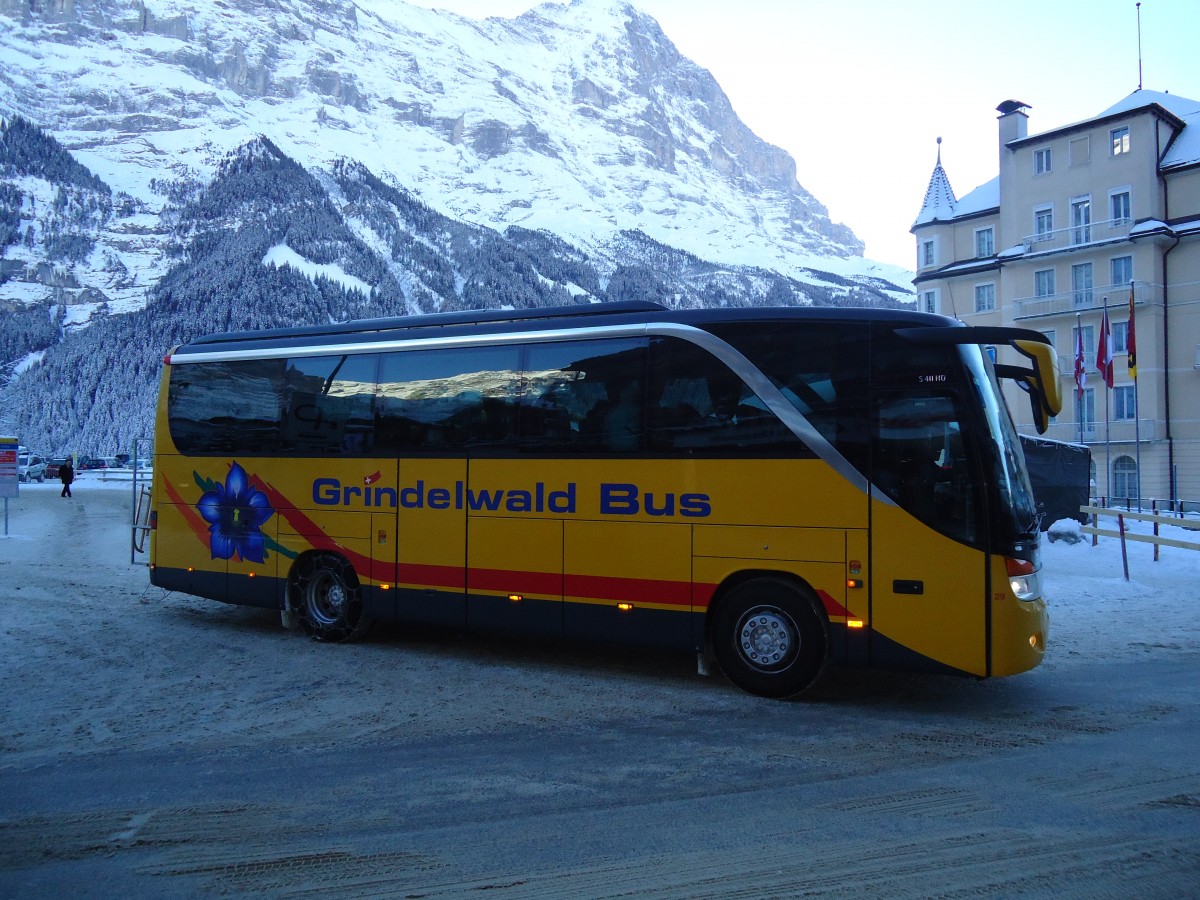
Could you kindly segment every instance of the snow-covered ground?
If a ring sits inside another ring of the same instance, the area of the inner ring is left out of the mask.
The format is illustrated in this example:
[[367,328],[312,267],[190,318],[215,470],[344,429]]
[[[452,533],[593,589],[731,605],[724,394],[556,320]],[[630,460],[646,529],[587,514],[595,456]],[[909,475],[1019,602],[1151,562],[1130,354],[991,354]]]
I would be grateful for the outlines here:
[[[142,555],[131,565],[132,472],[80,473],[71,500],[60,499],[58,482],[20,486],[20,499],[10,501],[8,535],[0,538],[0,579],[7,587],[0,595],[0,676],[38,684],[26,705],[9,693],[5,718],[27,721],[4,741],[7,752],[88,752],[111,740],[138,747],[212,732],[211,715],[219,710],[231,740],[264,712],[250,701],[258,678],[264,691],[275,691],[288,671],[247,671],[236,702],[221,708],[220,692],[174,696],[184,673],[212,673],[216,664],[236,665],[245,648],[225,648],[222,629],[262,631],[263,653],[276,654],[282,642],[291,648],[284,662],[301,678],[311,656],[339,652],[363,672],[382,667],[395,677],[428,679],[431,695],[450,694],[469,683],[452,639],[415,663],[410,648],[397,649],[387,637],[336,651],[280,629],[277,614],[217,603],[150,587]],[[1130,660],[1153,654],[1196,659],[1200,648],[1200,551],[1163,547],[1156,562],[1151,544],[1128,542],[1129,581],[1124,578],[1119,540],[1086,538],[1078,543],[1043,541],[1044,577],[1051,617],[1047,657],[1040,668],[1015,679],[1054,679],[1054,671],[1097,660]],[[115,667],[143,685],[143,693],[108,692],[103,717],[85,701],[63,704],[60,685],[37,680],[33,672],[67,646],[71,660],[55,663],[74,669],[67,683],[85,683],[89,666]],[[669,709],[680,680],[695,678],[687,655],[663,660],[631,650],[624,663],[645,675],[671,673],[665,685],[639,684],[643,702],[661,691],[660,702]],[[579,711],[562,708],[576,699],[561,683],[546,692],[519,713],[535,722],[546,716],[592,716],[621,708],[620,691]],[[352,731],[371,732],[380,698],[369,694],[331,697],[322,713]],[[417,715],[435,731],[459,727],[476,712],[432,704]],[[742,703],[740,695],[719,676],[707,681],[716,704]],[[75,635],[56,633],[67,622],[96,629],[97,639],[77,653]],[[147,691],[157,696],[150,707],[169,710],[179,719],[171,730],[146,715]],[[314,725],[282,708],[277,728],[305,732]],[[1162,535],[1200,544],[1200,531],[1164,525]],[[214,626],[198,642],[184,637],[207,621]],[[1149,534],[1150,524],[1129,522],[1130,532]],[[129,657],[124,647],[144,647],[144,655]],[[974,682],[948,681],[969,693]],[[397,693],[410,693],[413,684],[397,685]],[[620,672],[606,673],[618,685]]]
[[[799,702],[766,701],[741,693],[721,677],[699,678],[688,655],[463,638],[442,632],[381,628],[364,644],[326,646],[281,629],[278,615],[149,588],[144,565],[130,563],[131,484],[82,473],[68,501],[54,484],[22,486],[0,553],[0,896],[415,896],[712,898],[729,896],[1151,898],[1194,896],[1200,880],[1200,590],[1200,551],[1129,544],[1130,581],[1124,580],[1119,541],[1043,544],[1052,621],[1046,660],[1030,673],[988,681],[837,669]],[[1171,537],[1196,541],[1200,533],[1170,527]]]

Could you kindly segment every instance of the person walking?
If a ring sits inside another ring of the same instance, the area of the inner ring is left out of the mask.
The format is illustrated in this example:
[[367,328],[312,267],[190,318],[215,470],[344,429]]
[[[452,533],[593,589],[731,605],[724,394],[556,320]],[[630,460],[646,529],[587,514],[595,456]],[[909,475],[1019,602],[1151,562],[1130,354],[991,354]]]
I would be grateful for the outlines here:
[[71,458],[69,455],[60,468],[59,473],[63,486],[60,496],[68,498],[72,497],[70,486],[74,479],[74,470]]

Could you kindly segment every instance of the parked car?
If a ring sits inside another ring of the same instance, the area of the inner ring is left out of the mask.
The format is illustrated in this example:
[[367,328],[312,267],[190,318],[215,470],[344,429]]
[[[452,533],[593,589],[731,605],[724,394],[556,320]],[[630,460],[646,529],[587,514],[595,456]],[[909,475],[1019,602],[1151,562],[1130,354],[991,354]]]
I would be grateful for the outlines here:
[[114,469],[123,468],[115,457],[85,457],[76,468],[80,471],[88,471]]
[[103,472],[104,469],[124,469],[114,456],[85,456],[77,468],[82,472]]
[[40,483],[44,482],[46,477],[46,462],[45,458],[37,454],[22,450],[18,455],[18,481],[25,483],[36,481]]
[[52,458],[47,462],[45,472],[45,477],[49,480],[59,479],[61,467],[67,462],[65,457],[59,458]]

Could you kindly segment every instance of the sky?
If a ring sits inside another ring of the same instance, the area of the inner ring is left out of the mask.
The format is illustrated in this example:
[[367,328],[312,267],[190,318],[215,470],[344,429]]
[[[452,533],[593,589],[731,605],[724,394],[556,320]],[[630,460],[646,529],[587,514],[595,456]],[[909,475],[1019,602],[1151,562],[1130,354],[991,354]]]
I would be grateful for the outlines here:
[[[959,198],[998,174],[997,104],[1013,98],[1030,106],[1029,134],[1035,134],[1095,116],[1142,86],[1200,100],[1200,64],[1195,46],[1200,27],[1200,3],[1195,0],[1144,0],[1140,3],[1141,67],[1139,74],[1139,4],[1130,0],[1012,0],[1000,5],[970,0],[926,0],[912,4],[888,0],[631,0],[634,6],[654,17],[679,51],[713,74],[742,120],[762,139],[787,150],[797,162],[799,182],[829,209],[832,220],[847,224],[866,244],[866,257],[915,269],[915,241],[909,231],[919,211],[941,145],[942,163]],[[407,0],[416,5],[449,10],[469,18],[513,17],[539,4],[533,0]]]

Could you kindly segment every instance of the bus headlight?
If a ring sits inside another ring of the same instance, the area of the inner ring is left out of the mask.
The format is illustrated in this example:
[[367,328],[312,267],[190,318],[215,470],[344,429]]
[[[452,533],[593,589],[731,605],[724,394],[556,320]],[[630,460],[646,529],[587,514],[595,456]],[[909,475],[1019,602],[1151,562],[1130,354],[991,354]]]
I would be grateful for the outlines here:
[[1034,563],[1026,560],[1006,558],[1005,562],[1011,590],[1017,599],[1025,601],[1035,600],[1041,597],[1040,572]]

